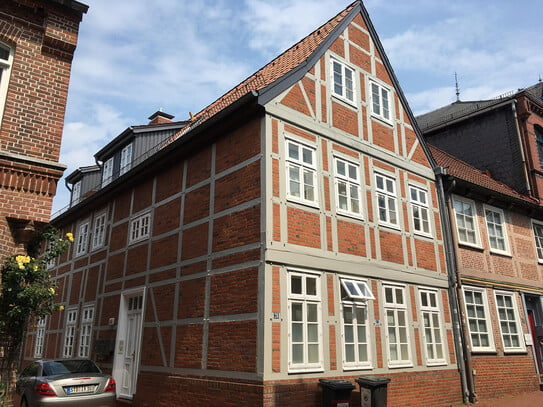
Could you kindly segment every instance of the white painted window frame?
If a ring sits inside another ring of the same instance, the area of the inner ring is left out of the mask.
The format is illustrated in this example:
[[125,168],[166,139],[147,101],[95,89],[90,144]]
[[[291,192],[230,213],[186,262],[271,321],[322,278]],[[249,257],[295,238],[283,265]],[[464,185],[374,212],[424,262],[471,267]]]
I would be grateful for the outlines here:
[[[472,286],[463,286],[464,303],[472,352],[488,352],[492,353],[495,352],[495,346],[492,327],[492,322],[491,322],[486,289]],[[468,303],[467,292],[470,292],[481,295],[482,303],[477,303],[473,302]],[[488,346],[480,345],[480,339],[481,335],[488,335]],[[486,326],[486,331],[479,329],[480,324],[477,321],[483,321]],[[477,331],[475,333],[471,328],[472,322],[475,322],[478,327]],[[476,307],[483,311],[483,317],[478,316]],[[474,342],[474,336],[479,336],[477,343]],[[474,307],[470,312],[470,306]]]
[[129,243],[133,243],[141,241],[146,239],[150,236],[151,220],[151,212],[146,212],[134,218],[130,221],[129,238]]
[[106,212],[102,212],[94,218],[92,236],[92,240],[91,249],[94,250],[103,247],[105,242],[106,218]]
[[356,71],[343,62],[335,58],[330,58],[330,71],[331,89],[332,95],[352,105],[356,105]]
[[110,183],[111,183],[113,179],[114,157],[111,157],[105,161],[104,162],[102,168],[102,187],[104,187]]
[[84,220],[79,226],[74,249],[75,251],[75,257],[83,255],[87,253],[88,242],[90,225],[88,220]]
[[[495,290],[494,295],[496,309],[498,322],[500,329],[500,335],[503,345],[504,353],[522,353],[526,352],[526,349],[518,307],[516,296],[514,292]],[[511,301],[511,307],[500,307],[498,297],[509,297]],[[506,336],[516,336],[518,341],[518,346],[506,346]],[[504,330],[504,324],[509,325],[508,330],[512,325],[516,330],[516,335]],[[507,319],[502,318],[503,314],[500,310],[508,312]]]
[[89,305],[82,308],[81,313],[80,330],[78,352],[78,356],[81,357],[88,358],[90,354],[92,339],[92,333],[94,318],[94,305]]
[[[421,331],[423,340],[424,352],[427,366],[447,365],[446,356],[445,341],[443,329],[442,314],[439,291],[435,289],[425,288],[418,288],[419,297],[421,321]],[[432,350],[434,357],[431,357],[428,351],[429,346]],[[437,357],[440,352],[442,357]],[[427,297],[425,302],[423,297]],[[432,305],[432,296],[434,302]],[[428,315],[428,319],[424,318]]]
[[[340,214],[357,218],[363,219],[363,198],[360,176],[360,165],[352,161],[340,157],[334,156],[334,177],[336,205],[336,211]],[[346,208],[341,208],[341,198],[344,197]],[[358,200],[358,211],[354,208],[353,201]],[[344,174],[341,173],[341,165],[344,169]],[[344,188],[344,192],[339,190],[343,186]],[[357,197],[353,197],[354,193],[358,195]]]
[[[414,233],[428,237],[433,236],[432,229],[431,213],[430,207],[428,190],[422,187],[410,183],[408,186],[411,211],[411,220]],[[416,219],[419,219],[419,226],[417,227]],[[424,230],[424,225],[427,225],[428,230]]]
[[45,335],[47,320],[47,315],[39,319],[36,326],[36,331],[34,349],[34,358],[41,358],[43,355],[44,346],[45,342]]
[[370,108],[372,116],[380,119],[390,124],[392,123],[393,116],[392,105],[392,92],[389,88],[374,80],[369,80],[369,94]]
[[7,59],[3,58],[0,58],[0,124],[1,126],[6,101],[7,97],[7,93],[9,85],[11,70],[13,64],[14,48],[0,42],[0,47],[9,53]]
[[66,309],[65,330],[64,336],[62,358],[69,358],[73,357],[76,337],[77,323],[78,312],[77,308]]
[[72,187],[72,206],[75,205],[80,202],[81,198],[81,193],[82,181],[80,180],[76,182],[75,182]]
[[[389,368],[413,367],[412,356],[412,349],[409,313],[407,307],[408,300],[406,296],[408,291],[404,285],[385,283],[382,285],[384,321],[387,353],[387,360]],[[387,301],[386,290],[391,288],[393,296],[392,301]],[[396,358],[392,359],[392,345],[397,347]],[[402,346],[405,346],[407,353],[406,358],[402,358]],[[389,324],[389,315],[392,315],[395,323],[392,327]],[[402,293],[402,302],[398,301],[398,292]],[[390,332],[391,328],[394,330],[394,338],[391,338]],[[404,321],[404,325],[401,325],[401,317]],[[402,339],[402,329],[405,335]]]
[[[317,207],[318,203],[318,199],[317,162],[316,147],[287,137],[285,139],[286,159],[287,199],[311,206]],[[299,196],[295,195],[291,187],[292,182],[299,184]],[[313,188],[313,199],[308,198],[306,194],[307,185]],[[290,146],[296,147],[298,153],[298,157],[291,157]],[[311,158],[311,163],[304,159],[306,152]],[[297,173],[298,181],[290,177],[293,173]],[[305,175],[308,175],[312,183],[307,182]]]
[[543,222],[538,221],[534,219],[531,220],[532,226],[532,230],[534,237],[534,241],[536,248],[538,263],[543,263]]
[[[322,323],[321,286],[321,273],[289,269],[287,272],[288,290],[288,373],[303,372],[323,372],[323,346]],[[293,359],[293,346],[302,346],[302,361],[296,364]],[[293,288],[292,281],[293,277],[301,278],[301,293],[293,293]],[[317,346],[317,361],[313,362],[309,362],[309,346]],[[294,324],[302,325],[302,339],[297,342],[294,337],[295,333]],[[302,310],[301,319],[293,320],[294,306],[301,306]],[[307,284],[308,280],[314,280],[315,284],[315,293],[313,294],[308,292]],[[309,307],[312,307],[316,311],[315,320],[309,320]],[[308,333],[311,327],[314,335],[316,335],[316,340],[308,341]]]
[[[489,205],[484,204],[483,207],[486,227],[487,231],[489,247],[490,252],[509,256],[511,255],[507,231],[507,225],[505,221],[505,215],[503,210]],[[493,237],[496,241],[501,240],[503,241],[504,249],[500,249],[492,246],[492,239]],[[500,221],[500,225],[491,220],[489,220],[487,212],[491,212],[499,217]],[[497,232],[501,228],[502,235],[500,237]]]
[[[478,221],[477,207],[475,201],[455,195],[452,196],[453,202],[453,209],[455,216],[456,232],[459,244],[482,249]],[[458,212],[456,202],[472,207],[471,208],[473,215],[469,215]],[[461,230],[466,230],[466,237],[468,232],[473,233],[474,235],[475,242],[471,242],[461,237]],[[473,223],[473,228],[471,229],[467,227],[467,222],[470,218]]]
[[124,174],[130,170],[132,165],[133,151],[133,143],[131,143],[127,145],[121,150],[120,169],[120,175]]
[[[400,224],[400,213],[399,202],[397,194],[397,185],[395,177],[376,170],[374,173],[376,203],[375,207],[377,212],[376,215],[379,224],[398,229]],[[381,208],[383,208],[385,216],[385,220],[381,216]],[[379,185],[379,181],[380,177],[383,180],[381,188]],[[392,221],[392,214],[395,213],[395,221]],[[381,206],[380,201],[382,199],[385,206]],[[390,208],[393,203],[394,209]]]

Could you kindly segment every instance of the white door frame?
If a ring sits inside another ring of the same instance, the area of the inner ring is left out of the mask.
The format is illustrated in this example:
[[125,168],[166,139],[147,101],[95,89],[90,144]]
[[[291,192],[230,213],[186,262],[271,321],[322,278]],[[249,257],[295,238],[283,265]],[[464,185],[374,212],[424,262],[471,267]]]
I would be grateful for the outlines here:
[[[146,295],[145,286],[128,290],[122,292],[120,298],[117,332],[115,344],[115,351],[113,365],[112,374],[117,384],[117,392],[118,396],[123,398],[132,399],[136,391],[137,377],[139,370],[141,355],[141,341],[143,333],[143,323],[145,312],[145,307]],[[137,325],[133,327],[134,331],[133,344],[133,352],[131,358],[131,364],[130,373],[125,370],[126,353],[126,347],[129,343],[128,338],[129,307],[128,303],[129,299],[135,297],[142,297],[141,310],[140,308],[141,316]],[[123,389],[128,388],[128,390]]]

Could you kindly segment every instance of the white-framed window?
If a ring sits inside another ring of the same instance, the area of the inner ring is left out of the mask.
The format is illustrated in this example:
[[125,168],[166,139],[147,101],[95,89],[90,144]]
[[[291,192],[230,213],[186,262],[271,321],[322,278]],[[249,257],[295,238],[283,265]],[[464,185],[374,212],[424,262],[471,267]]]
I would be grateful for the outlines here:
[[366,304],[366,300],[375,298],[365,281],[344,278],[340,278],[341,284],[340,289],[342,313],[343,366],[347,370],[352,369],[371,368],[372,364],[371,355],[370,327],[369,325],[368,308]]
[[510,252],[505,221],[504,212],[500,209],[486,205],[484,205],[484,210],[490,248],[491,252],[508,255]]
[[362,217],[362,207],[361,202],[362,194],[359,165],[341,158],[335,157],[334,161],[335,165],[335,178],[336,202],[337,212],[357,217]]
[[431,235],[430,214],[427,190],[413,185],[409,185],[409,191],[413,228],[416,233],[427,235]]
[[539,263],[543,263],[543,223],[538,221],[532,220],[532,228],[534,235],[537,254],[538,261]]
[[288,185],[287,186],[287,194],[288,198],[312,205],[316,204],[317,200],[316,149],[307,145],[288,139],[286,140],[287,154],[287,160],[286,165]]
[[427,365],[441,365],[446,364],[441,319],[441,308],[439,302],[438,291],[429,289],[419,289],[420,308],[422,319],[422,329],[425,351],[426,361]]
[[94,317],[94,306],[86,306],[82,308],[81,319],[80,333],[79,340],[79,347],[78,356],[88,358],[90,354],[90,348],[92,336],[92,332]]
[[112,182],[113,178],[114,157],[111,157],[103,163],[102,172],[102,187],[103,187]]
[[151,215],[149,211],[131,220],[130,227],[130,243],[142,240],[148,238],[150,233],[150,219]]
[[321,299],[320,288],[320,274],[316,274],[296,271],[288,271],[288,296],[289,330],[288,336],[289,342],[289,352],[288,363],[289,371],[322,371],[323,366],[322,355]]
[[459,243],[471,246],[480,247],[480,241],[477,220],[476,206],[474,201],[468,199],[455,196],[453,199],[453,205],[455,214],[457,233]]
[[63,358],[68,358],[73,357],[73,354],[75,342],[76,329],[77,319],[77,309],[71,309],[66,311],[66,319],[64,339],[63,354]]
[[355,103],[355,71],[343,63],[335,59],[331,59],[332,94],[351,103]]
[[106,213],[104,212],[95,217],[93,225],[92,244],[92,250],[99,248],[103,246],[105,241],[105,233]]
[[132,159],[132,153],[133,149],[132,147],[132,143],[130,143],[121,150],[120,171],[120,175],[121,175],[127,172],[131,169]]
[[398,214],[396,188],[396,180],[392,177],[377,172],[373,175],[375,176],[375,186],[378,206],[377,204],[379,223],[389,226],[398,227],[399,223]]
[[386,331],[387,349],[388,366],[392,368],[412,366],[411,355],[411,349],[407,308],[406,291],[404,286],[383,284],[384,302],[385,324]]
[[502,341],[504,348],[504,352],[523,352],[526,350],[516,301],[514,292],[496,291],[494,293]]
[[87,221],[79,225],[76,243],[75,248],[75,255],[77,256],[85,254],[87,251],[88,242],[89,228],[89,222]]
[[45,316],[39,319],[37,323],[35,340],[34,349],[34,358],[41,358],[43,355],[45,332],[47,317]]
[[391,94],[390,90],[378,83],[373,81],[369,81],[370,86],[371,96],[370,98],[371,102],[371,109],[372,115],[382,119],[389,122],[391,121]]
[[3,115],[8,86],[11,71],[11,67],[13,63],[13,49],[2,43],[0,43],[0,123],[1,123]]
[[77,205],[75,204],[79,203],[81,196],[81,191],[82,181],[77,181],[77,182],[73,184],[72,191],[72,205]]
[[471,340],[472,351],[477,352],[486,352],[495,350],[492,334],[491,325],[488,308],[488,303],[486,295],[486,290],[479,288],[463,286],[463,288],[468,326]]

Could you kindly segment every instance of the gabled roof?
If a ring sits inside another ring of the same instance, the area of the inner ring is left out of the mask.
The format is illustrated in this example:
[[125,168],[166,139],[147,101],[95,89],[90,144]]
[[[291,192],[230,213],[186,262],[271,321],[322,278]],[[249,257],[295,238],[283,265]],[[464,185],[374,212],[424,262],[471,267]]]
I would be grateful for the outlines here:
[[538,205],[538,201],[528,196],[523,195],[506,185],[494,179],[487,173],[483,172],[463,161],[447,153],[432,145],[428,145],[429,149],[438,165],[445,168],[447,174],[459,180],[477,187],[488,190],[490,196],[497,194],[533,205]]

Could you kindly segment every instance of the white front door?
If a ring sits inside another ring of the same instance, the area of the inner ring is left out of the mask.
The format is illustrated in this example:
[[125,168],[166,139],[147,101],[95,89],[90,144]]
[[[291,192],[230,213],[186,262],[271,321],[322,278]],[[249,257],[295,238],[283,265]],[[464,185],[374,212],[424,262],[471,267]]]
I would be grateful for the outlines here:
[[136,293],[124,294],[121,301],[118,330],[117,334],[116,349],[113,374],[117,383],[117,390],[120,397],[131,398],[135,395],[140,357],[143,311],[144,295],[141,291]]

